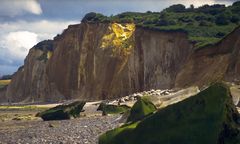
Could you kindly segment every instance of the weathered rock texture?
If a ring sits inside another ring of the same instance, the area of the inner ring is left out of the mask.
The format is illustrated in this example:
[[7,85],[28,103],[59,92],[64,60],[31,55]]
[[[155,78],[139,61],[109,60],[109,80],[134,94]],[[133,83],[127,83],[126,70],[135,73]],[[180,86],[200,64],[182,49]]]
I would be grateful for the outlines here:
[[133,24],[101,23],[83,23],[69,26],[62,34],[55,37],[53,41],[49,42],[45,45],[52,45],[51,50],[44,49],[42,45],[31,49],[25,61],[24,67],[15,74],[12,81],[7,90],[6,97],[16,102],[23,101],[46,101],[66,99],[76,99],[89,100],[110,99],[127,95],[134,92],[152,89],[163,88],[183,87],[191,85],[199,85],[201,86],[210,82],[222,78],[233,81],[239,78],[239,61],[238,57],[239,53],[239,29],[236,30],[215,46],[205,48],[194,52],[194,45],[188,41],[187,34],[179,32],[167,32],[155,31],[137,27]]
[[37,102],[46,101],[44,102],[55,101],[61,99],[62,95],[55,90],[57,89],[53,87],[55,86],[48,83],[48,78],[46,74],[46,63],[48,59],[51,55],[51,48],[50,48],[52,41],[43,41],[37,45],[32,48],[29,52],[29,53],[24,62],[24,66],[19,68],[17,72],[13,75],[12,81],[9,85],[6,92],[6,101],[11,102]]
[[181,70],[180,73],[178,73],[176,81],[175,86],[180,87],[194,85],[202,86],[206,84],[208,84],[214,81],[221,80],[223,79],[228,81],[239,82],[240,78],[240,50],[240,26],[227,36],[220,42],[215,45],[206,47],[196,51],[193,54],[189,59],[184,65]]

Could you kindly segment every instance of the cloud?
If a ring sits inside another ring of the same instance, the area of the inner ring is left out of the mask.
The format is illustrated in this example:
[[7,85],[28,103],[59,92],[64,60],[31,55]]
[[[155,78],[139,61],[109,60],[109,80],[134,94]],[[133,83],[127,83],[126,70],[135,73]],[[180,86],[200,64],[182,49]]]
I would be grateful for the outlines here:
[[40,4],[35,0],[1,0],[0,11],[0,16],[12,17],[25,14],[25,13],[29,13],[33,14],[38,15],[42,14],[42,10]]
[[37,43],[37,34],[32,32],[24,31],[19,31],[15,32],[10,32],[6,37],[4,40],[6,48],[9,50],[10,57],[14,57],[16,59],[24,59],[25,57],[28,53],[29,48],[30,48]]
[[[70,24],[75,24],[79,22],[75,21],[54,21],[45,20],[41,20],[32,22],[23,21],[0,23],[0,30],[1,28],[0,35],[0,69],[8,68],[8,65],[10,69],[5,71],[13,73],[14,71],[12,70],[17,70],[17,67],[21,66],[23,63],[24,59],[27,55],[29,51],[29,49],[39,42],[46,39],[51,39],[55,36],[60,33]],[[2,71],[0,70],[0,75],[2,75]]]

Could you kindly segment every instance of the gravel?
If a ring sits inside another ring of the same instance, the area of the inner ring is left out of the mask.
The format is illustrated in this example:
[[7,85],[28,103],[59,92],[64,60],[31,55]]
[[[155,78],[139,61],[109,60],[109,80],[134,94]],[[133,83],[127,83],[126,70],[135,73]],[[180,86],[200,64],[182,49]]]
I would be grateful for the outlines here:
[[0,144],[10,144],[14,143],[21,144],[40,144],[44,143],[51,144],[94,144],[98,143],[98,137],[103,133],[118,126],[119,126],[119,122],[115,120],[120,116],[98,116],[84,117],[76,119],[69,120],[55,121],[44,121],[40,120],[26,121],[18,121],[0,122]]

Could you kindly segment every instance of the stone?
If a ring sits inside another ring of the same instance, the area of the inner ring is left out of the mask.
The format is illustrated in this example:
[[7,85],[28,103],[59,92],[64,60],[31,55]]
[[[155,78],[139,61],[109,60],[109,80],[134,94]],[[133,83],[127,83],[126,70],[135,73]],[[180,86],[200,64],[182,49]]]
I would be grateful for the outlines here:
[[60,105],[49,109],[39,113],[35,116],[40,117],[45,121],[54,120],[64,120],[74,118],[76,118],[80,116],[80,111],[81,113],[85,104],[86,103],[81,101],[77,101],[66,105]]
[[130,109],[131,108],[126,105],[114,105],[103,103],[101,103],[97,109],[97,111],[102,111],[102,115],[115,114],[120,114],[124,113]]
[[[236,109],[235,105],[233,103],[231,98],[231,94],[229,88],[225,85],[220,83],[216,83],[204,90],[198,94],[176,104],[171,105],[165,108],[160,110],[144,119],[134,123],[128,123],[120,127],[110,131],[100,136],[99,140],[99,144],[121,144],[125,143],[130,144],[150,144],[157,143],[155,144],[165,143],[172,142],[170,143],[199,144],[207,143],[210,144],[238,144],[240,140],[240,125],[238,122],[240,116]],[[191,128],[189,128],[189,124],[191,124]]]
[[130,121],[133,122],[140,120],[156,111],[157,109],[153,103],[149,101],[146,97],[142,97],[137,100],[137,101],[133,106],[130,111],[129,117],[128,117],[127,121],[130,122]]

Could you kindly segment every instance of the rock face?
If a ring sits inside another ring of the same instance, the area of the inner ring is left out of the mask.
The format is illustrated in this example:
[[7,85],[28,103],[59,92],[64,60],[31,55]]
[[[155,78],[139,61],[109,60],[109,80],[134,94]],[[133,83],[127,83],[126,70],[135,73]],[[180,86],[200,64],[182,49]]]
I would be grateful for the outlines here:
[[174,33],[158,32],[137,28],[132,24],[103,24],[99,23],[95,24],[88,24],[84,23],[80,25],[71,26],[60,36],[55,39],[55,50],[53,55],[49,62],[47,69],[49,77],[49,81],[56,84],[59,90],[67,99],[78,98],[89,100],[104,99],[114,98],[130,94],[134,92],[152,88],[168,88],[174,85],[174,79],[181,66],[192,51],[192,46],[187,40],[187,35],[180,33]]
[[240,27],[238,28],[237,28],[231,33],[227,36],[221,41],[215,45],[206,47],[199,50],[195,51],[192,55],[184,65],[179,73],[178,73],[175,85],[177,87],[189,86],[194,85],[202,86],[218,80],[224,79],[228,81],[236,82],[240,82],[240,61],[239,57],[240,53]]
[[8,102],[38,102],[45,101],[45,102],[62,99],[61,98],[61,96],[54,87],[48,83],[48,78],[46,74],[46,63],[49,58],[50,58],[51,54],[52,41],[43,41],[32,48],[29,52],[29,53],[24,62],[24,66],[19,68],[17,72],[13,75],[12,81],[8,87],[6,93],[6,97]]
[[[18,70],[7,90],[6,97],[12,101],[17,102],[23,101],[27,102],[36,101],[56,101],[64,99],[96,100],[105,99],[110,99],[128,95],[135,92],[153,89],[163,89],[177,87],[183,87],[194,84],[198,85],[202,85],[219,78],[225,78],[232,81],[238,78],[239,66],[238,62],[239,28],[228,36],[220,43],[212,47],[207,47],[198,51],[194,51],[194,45],[188,41],[187,34],[179,32],[167,32],[155,31],[138,27],[133,24],[103,23],[83,23],[69,26],[62,34],[55,37],[53,41],[45,43],[45,47],[50,45],[51,51],[40,47],[31,49],[25,61],[24,67]],[[204,80],[198,80],[201,76]]]

